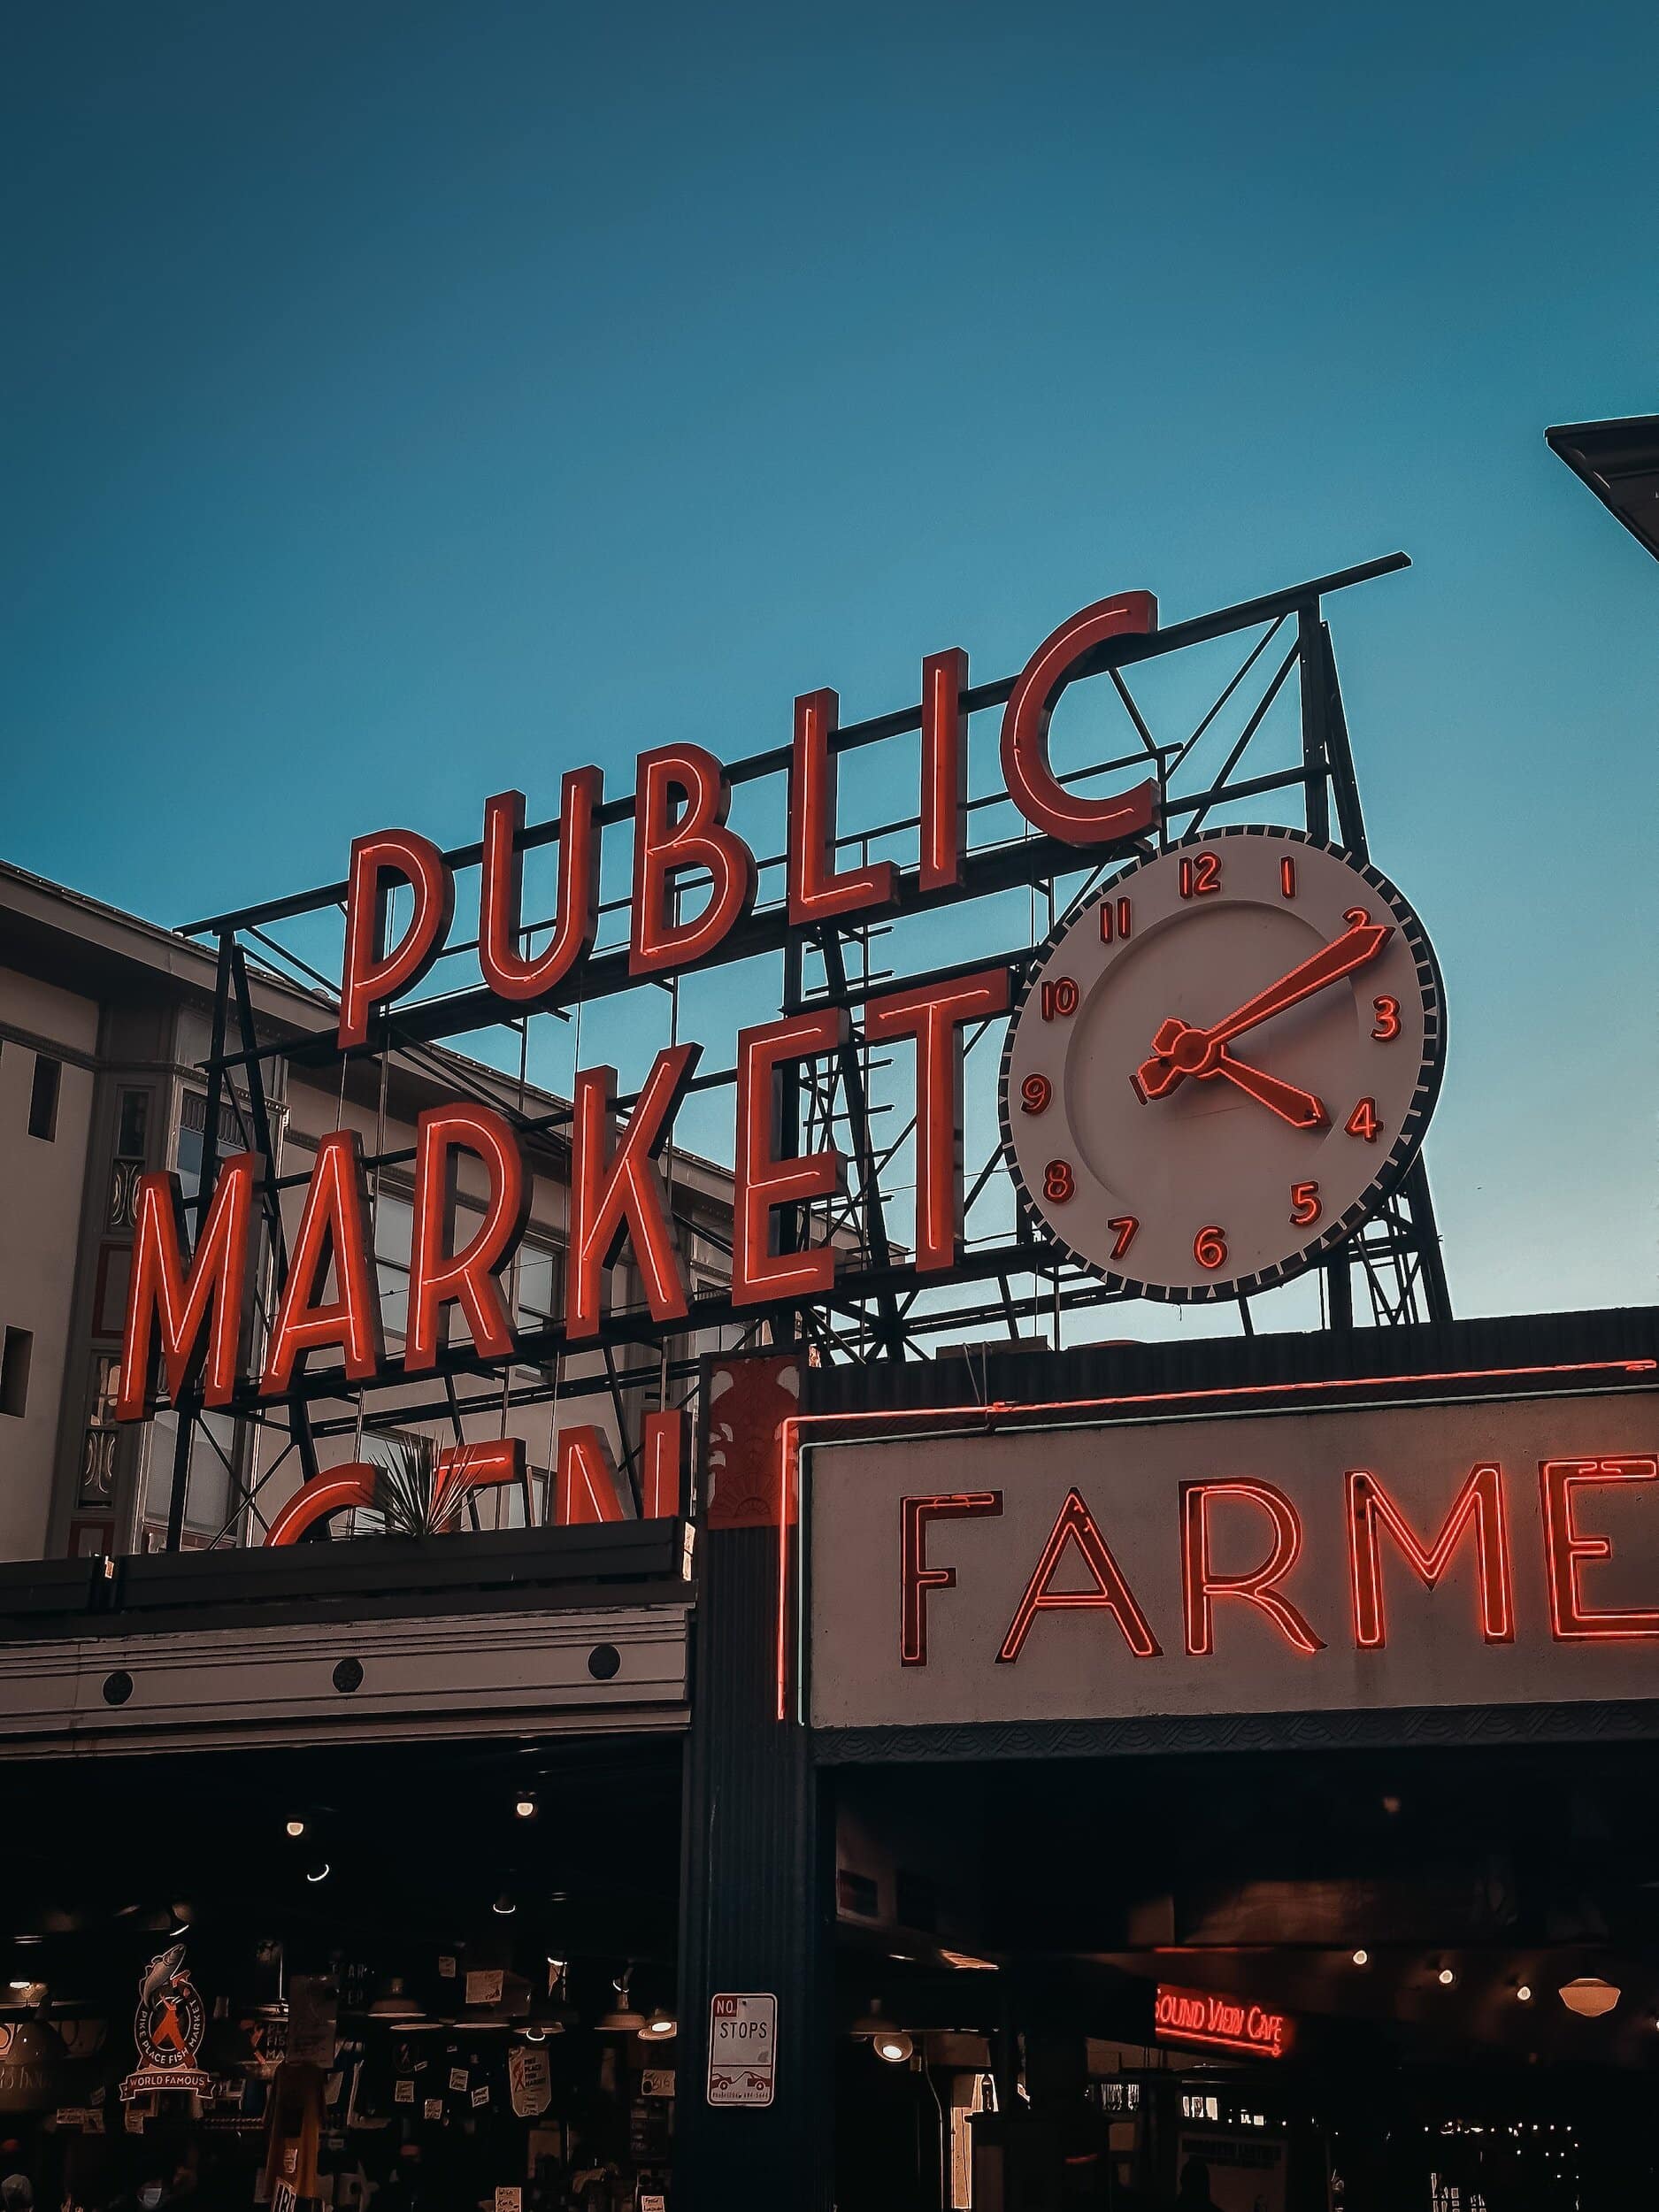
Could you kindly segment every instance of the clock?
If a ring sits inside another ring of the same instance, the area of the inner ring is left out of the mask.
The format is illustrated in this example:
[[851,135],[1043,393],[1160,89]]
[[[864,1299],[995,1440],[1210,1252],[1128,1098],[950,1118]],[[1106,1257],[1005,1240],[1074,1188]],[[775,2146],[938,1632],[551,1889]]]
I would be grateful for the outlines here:
[[1212,1301],[1274,1286],[1319,1263],[1382,1208],[1415,1159],[1440,1086],[1445,1045],[1444,995],[1434,952],[1417,916],[1389,879],[1328,843],[1289,828],[1240,825],[1190,838],[1122,872],[1063,921],[1037,950],[1004,1044],[999,1100],[1004,1147],[1024,1205],[1063,1252],[1120,1289],[1166,1301]]

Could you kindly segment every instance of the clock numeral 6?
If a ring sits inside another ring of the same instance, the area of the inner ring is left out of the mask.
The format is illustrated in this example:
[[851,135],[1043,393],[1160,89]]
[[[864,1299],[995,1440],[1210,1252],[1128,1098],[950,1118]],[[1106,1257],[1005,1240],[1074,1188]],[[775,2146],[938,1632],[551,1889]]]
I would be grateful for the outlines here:
[[1183,857],[1179,863],[1179,895],[1184,901],[1221,890],[1221,856],[1212,849],[1206,849],[1194,856]]
[[1024,1079],[1020,1089],[1022,1112],[1036,1117],[1046,1111],[1052,1100],[1053,1087],[1049,1079],[1041,1073],[1033,1072]]
[[1345,1125],[1345,1133],[1371,1143],[1376,1141],[1381,1126],[1377,1115],[1374,1098],[1364,1097],[1358,1102]]
[[1114,1233],[1115,1240],[1110,1256],[1114,1262],[1123,1258],[1133,1242],[1139,1228],[1139,1217],[1123,1217],[1109,1220],[1107,1225]]
[[1071,1164],[1064,1159],[1048,1162],[1044,1171],[1043,1194],[1048,1202],[1058,1203],[1068,1202],[1075,1194],[1075,1179]]
[[1310,1225],[1318,1218],[1322,1210],[1317,1181],[1304,1181],[1292,1184],[1290,1193],[1292,1223],[1301,1226]]
[[1194,1244],[1194,1257],[1203,1268],[1212,1271],[1218,1270],[1226,1263],[1228,1254],[1224,1232],[1219,1226],[1213,1225],[1200,1228]]
[[1385,1041],[1394,1040],[1401,1034],[1400,1004],[1396,998],[1385,995],[1373,999],[1374,1025],[1370,1035],[1375,1041]]
[[1069,1018],[1076,1012],[1080,999],[1077,983],[1068,976],[1042,983],[1040,995],[1041,1018],[1046,1021]]

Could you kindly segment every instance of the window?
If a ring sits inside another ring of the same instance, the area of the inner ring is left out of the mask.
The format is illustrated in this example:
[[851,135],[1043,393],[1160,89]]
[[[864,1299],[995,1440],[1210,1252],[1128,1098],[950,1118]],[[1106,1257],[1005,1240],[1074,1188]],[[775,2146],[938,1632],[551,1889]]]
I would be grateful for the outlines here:
[[31,1090],[28,1132],[31,1136],[50,1142],[55,1139],[60,1085],[61,1067],[58,1062],[43,1055],[36,1054]]
[[33,1340],[32,1332],[8,1325],[0,1342],[0,1415],[20,1418],[26,1414]]
[[[177,1145],[177,1166],[182,1195],[187,1204],[198,1195],[201,1186],[201,1172],[204,1156],[207,1102],[204,1093],[186,1091],[181,1102]],[[219,1160],[242,1148],[242,1125],[234,1105],[222,1103],[219,1118]]]
[[382,1327],[387,1336],[401,1338],[406,1333],[409,1280],[412,1242],[412,1202],[382,1189],[374,1202],[373,1240]]
[[[183,1526],[194,1535],[211,1540],[220,1534],[230,1514],[232,1490],[231,1467],[235,1465],[238,1448],[238,1425],[230,1416],[205,1411],[193,1425]],[[178,1414],[169,1409],[157,1415],[150,1426],[144,1497],[144,1518],[157,1528],[165,1531],[169,1516],[178,1435]]]
[[119,1157],[142,1159],[145,1150],[150,1094],[143,1090],[124,1089],[120,1094],[117,1151]]
[[559,1249],[526,1241],[521,1245],[517,1260],[515,1316],[518,1329],[526,1334],[545,1328],[557,1320],[563,1303],[563,1254]]

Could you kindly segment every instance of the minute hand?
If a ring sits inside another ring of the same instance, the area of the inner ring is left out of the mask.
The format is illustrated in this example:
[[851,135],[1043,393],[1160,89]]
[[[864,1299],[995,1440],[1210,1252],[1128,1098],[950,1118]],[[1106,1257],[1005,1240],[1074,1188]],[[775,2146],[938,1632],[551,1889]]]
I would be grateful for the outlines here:
[[1195,1028],[1172,1018],[1162,1024],[1153,1041],[1154,1057],[1144,1062],[1137,1071],[1141,1087],[1148,1096],[1161,1095],[1177,1085],[1186,1073],[1208,1073],[1222,1045],[1361,967],[1375,956],[1394,933],[1391,925],[1358,924],[1209,1028]]

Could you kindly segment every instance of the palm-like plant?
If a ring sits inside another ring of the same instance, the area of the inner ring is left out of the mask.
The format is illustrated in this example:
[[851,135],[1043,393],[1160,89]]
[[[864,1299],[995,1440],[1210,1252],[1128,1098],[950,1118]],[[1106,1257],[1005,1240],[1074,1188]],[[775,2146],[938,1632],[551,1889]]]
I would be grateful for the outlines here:
[[457,1487],[439,1476],[436,1447],[429,1437],[418,1433],[394,1438],[386,1443],[374,1483],[374,1504],[386,1534],[419,1537],[434,1534],[453,1521],[460,1502]]

